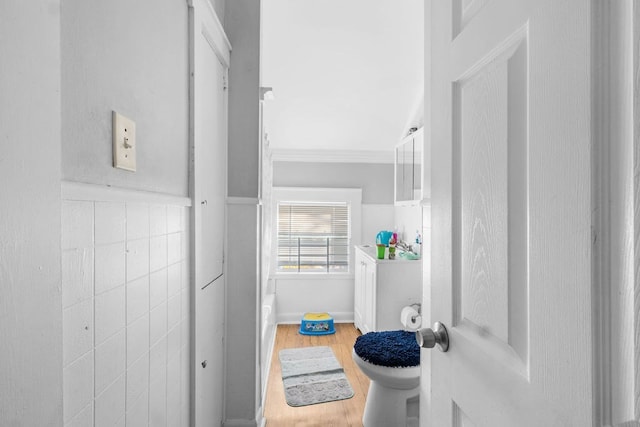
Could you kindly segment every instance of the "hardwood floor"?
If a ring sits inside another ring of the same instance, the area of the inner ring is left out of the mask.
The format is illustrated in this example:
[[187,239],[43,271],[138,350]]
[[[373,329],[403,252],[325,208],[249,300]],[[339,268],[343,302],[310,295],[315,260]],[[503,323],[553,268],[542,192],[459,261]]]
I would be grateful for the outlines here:
[[[335,324],[336,333],[331,335],[319,336],[302,335],[298,333],[299,325],[278,325],[271,364],[267,387],[264,415],[267,427],[362,427],[362,416],[369,385],[369,380],[352,361],[352,351],[355,340],[361,334],[352,323]],[[330,346],[341,364],[354,391],[354,396],[350,399],[300,407],[291,407],[286,403],[281,375],[281,370],[278,354],[281,349],[288,348],[305,347],[308,346]]]

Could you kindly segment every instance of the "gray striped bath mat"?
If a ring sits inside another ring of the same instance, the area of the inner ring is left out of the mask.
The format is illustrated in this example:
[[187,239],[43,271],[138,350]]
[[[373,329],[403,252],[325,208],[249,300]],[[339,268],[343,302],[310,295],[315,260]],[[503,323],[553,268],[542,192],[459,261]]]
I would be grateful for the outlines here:
[[346,399],[353,397],[354,392],[341,366],[330,347],[326,346],[309,347],[284,349],[279,352],[286,401],[291,406],[295,407]]

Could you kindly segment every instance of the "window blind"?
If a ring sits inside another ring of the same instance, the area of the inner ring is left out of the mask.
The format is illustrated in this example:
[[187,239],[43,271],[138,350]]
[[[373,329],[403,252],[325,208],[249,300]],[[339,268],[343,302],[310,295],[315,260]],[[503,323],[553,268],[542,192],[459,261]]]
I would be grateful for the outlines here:
[[316,272],[339,273],[348,272],[348,267],[350,240],[350,211],[348,203],[313,203],[279,202],[278,207],[278,240],[277,269],[281,272],[311,273]]

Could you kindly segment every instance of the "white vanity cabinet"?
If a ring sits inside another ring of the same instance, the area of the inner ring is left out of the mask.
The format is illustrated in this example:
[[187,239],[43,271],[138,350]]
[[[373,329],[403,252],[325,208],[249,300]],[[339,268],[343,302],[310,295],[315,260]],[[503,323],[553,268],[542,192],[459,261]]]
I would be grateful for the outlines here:
[[400,314],[403,307],[412,304],[421,303],[422,298],[421,267],[423,263],[419,260],[406,260],[398,257],[394,260],[385,259],[381,260],[376,258],[376,246],[356,246],[355,255],[354,320],[355,325],[363,334],[371,331],[394,330],[404,328],[400,322]]

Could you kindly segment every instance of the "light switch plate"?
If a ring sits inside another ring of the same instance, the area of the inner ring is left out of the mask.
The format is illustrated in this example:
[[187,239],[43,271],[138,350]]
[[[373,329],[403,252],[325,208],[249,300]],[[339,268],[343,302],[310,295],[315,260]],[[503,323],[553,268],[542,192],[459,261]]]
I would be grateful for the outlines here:
[[113,152],[113,167],[135,172],[136,170],[136,127],[134,121],[121,115],[113,110],[112,115]]

